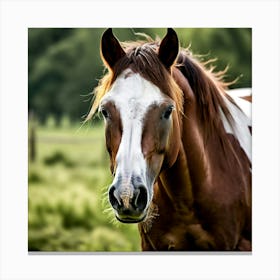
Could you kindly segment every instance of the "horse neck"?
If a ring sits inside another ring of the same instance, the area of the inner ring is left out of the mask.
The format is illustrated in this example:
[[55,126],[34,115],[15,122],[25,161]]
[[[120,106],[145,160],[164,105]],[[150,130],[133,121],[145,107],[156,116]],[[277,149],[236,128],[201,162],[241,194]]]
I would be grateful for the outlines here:
[[159,184],[160,186],[157,191],[161,199],[165,206],[169,205],[174,210],[182,212],[185,214],[191,214],[193,207],[193,203],[197,194],[209,179],[210,170],[209,169],[209,165],[208,152],[204,150],[203,137],[196,125],[182,124],[188,126],[188,132],[187,130],[188,137],[181,140],[179,153],[175,162],[171,167],[161,172],[159,179]]
[[174,164],[169,168],[161,172],[159,179],[162,189],[158,190],[165,193],[160,196],[163,198],[165,197],[170,202],[165,205],[171,205],[177,210],[183,210],[181,209],[187,210],[192,207],[193,200],[191,182],[187,160],[182,141],[180,144],[180,149],[176,160]]
[[[173,202],[172,205],[177,205],[177,207],[181,207],[181,205],[187,205],[189,209],[192,208],[194,197],[201,189],[211,181],[211,177],[214,171],[210,163],[213,163],[213,158],[223,156],[219,140],[215,134],[207,135],[208,139],[208,144],[205,143],[206,133],[199,114],[196,98],[187,80],[179,69],[173,68],[173,77],[183,92],[184,100],[184,109],[181,126],[181,135],[180,148],[177,159],[172,167],[161,173],[160,180],[163,186],[167,198]],[[213,146],[218,145],[217,149],[214,150],[218,153],[213,155]]]
[[173,75],[175,80],[182,90],[184,94],[184,113],[181,127],[181,131],[182,151],[186,157],[187,167],[190,174],[190,179],[192,183],[199,186],[203,184],[207,179],[209,175],[209,160],[208,155],[207,148],[204,142],[205,140],[204,130],[200,120],[199,113],[197,109],[196,99],[192,90],[188,82],[181,72],[177,69],[175,69]]
[[[208,145],[205,145],[205,137],[203,129],[197,116],[196,112],[193,112],[193,116],[185,119],[183,123],[183,131],[184,137],[182,137],[182,142],[184,150],[185,155],[187,159],[188,164],[188,168],[194,190],[199,190],[199,187],[203,185],[209,178],[210,173],[209,156]],[[189,105],[193,108],[187,111],[189,112],[196,109],[193,109],[197,106]]]

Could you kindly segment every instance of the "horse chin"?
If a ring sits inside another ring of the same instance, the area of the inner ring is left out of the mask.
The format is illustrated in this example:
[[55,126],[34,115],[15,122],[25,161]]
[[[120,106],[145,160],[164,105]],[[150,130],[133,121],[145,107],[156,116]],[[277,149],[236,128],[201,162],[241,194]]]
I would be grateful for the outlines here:
[[140,217],[120,217],[117,215],[116,214],[116,219],[121,222],[124,223],[139,223],[145,220],[146,216],[146,214],[144,215],[143,216],[139,218]]

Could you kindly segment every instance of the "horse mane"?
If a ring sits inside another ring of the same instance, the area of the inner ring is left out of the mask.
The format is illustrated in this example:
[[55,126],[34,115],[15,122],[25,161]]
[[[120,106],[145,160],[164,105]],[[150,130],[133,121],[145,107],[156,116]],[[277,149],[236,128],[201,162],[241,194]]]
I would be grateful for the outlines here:
[[216,60],[215,59],[211,59],[204,62],[200,62],[188,49],[184,50],[181,50],[178,56],[176,66],[181,72],[187,80],[195,96],[202,125],[204,123],[205,134],[206,138],[213,131],[217,132],[221,130],[219,129],[221,122],[221,112],[222,112],[230,125],[233,126],[234,121],[232,116],[225,101],[226,98],[231,102],[236,105],[233,99],[228,95],[226,93],[228,86],[234,84],[236,80],[229,82],[223,82],[224,76],[228,69],[227,67],[222,71],[214,72],[215,67],[207,68],[207,65]]
[[[115,65],[113,70],[108,69],[108,71],[100,81],[94,92],[94,101],[86,120],[90,120],[97,110],[101,99],[111,87],[114,82],[117,78],[125,69],[130,68],[133,72],[138,73],[144,78],[157,86],[165,94],[172,98],[175,102],[179,111],[183,115],[184,96],[182,91],[172,77],[169,72],[161,62],[157,55],[160,43],[160,39],[153,40],[145,34],[140,34],[147,39],[143,41],[125,42],[121,44],[127,55],[122,57]],[[224,98],[228,98],[232,103],[233,101],[225,92],[228,86],[233,83],[226,83],[222,81],[227,68],[223,71],[218,72],[214,72],[214,67],[207,69],[207,65],[214,59],[204,62],[200,62],[188,49],[181,49],[176,62],[172,67],[171,72],[173,67],[178,68],[188,81],[192,90],[195,95],[201,120],[205,125],[206,135],[214,131],[220,131],[221,117],[220,109],[228,121],[232,126],[233,120]]]

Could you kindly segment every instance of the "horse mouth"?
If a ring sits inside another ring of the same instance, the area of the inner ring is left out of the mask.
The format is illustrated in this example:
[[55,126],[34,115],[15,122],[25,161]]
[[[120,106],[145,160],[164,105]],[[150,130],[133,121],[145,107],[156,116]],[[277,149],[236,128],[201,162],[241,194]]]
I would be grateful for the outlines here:
[[121,222],[124,223],[139,223],[145,220],[146,216],[145,214],[143,217],[140,218],[138,217],[133,218],[135,217],[120,217],[117,215],[116,214],[116,219]]

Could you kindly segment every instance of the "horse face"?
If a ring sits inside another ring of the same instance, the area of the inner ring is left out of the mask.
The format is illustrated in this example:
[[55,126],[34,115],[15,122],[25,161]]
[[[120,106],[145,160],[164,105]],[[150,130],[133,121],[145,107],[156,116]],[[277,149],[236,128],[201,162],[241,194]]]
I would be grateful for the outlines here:
[[112,184],[109,189],[109,200],[119,221],[129,223],[142,221],[146,216],[153,194],[153,185],[162,167],[164,160],[169,148],[169,137],[173,127],[172,114],[175,104],[170,98],[162,94],[157,87],[129,69],[127,69],[119,76],[112,86],[111,90],[102,98],[100,105],[100,110],[104,117],[106,125],[106,144],[111,160],[111,169],[115,176]]
[[[120,221],[128,223],[141,221],[146,217],[153,194],[153,185],[163,165],[171,165],[175,161],[179,147],[168,139],[179,139],[178,132],[178,114],[172,114],[175,104],[172,99],[163,94],[155,84],[148,81],[130,69],[125,69],[112,84],[111,88],[100,102],[100,109],[104,117],[106,125],[106,144],[111,160],[111,170],[114,175],[114,179],[109,189],[109,199],[117,217]],[[117,63],[128,56],[114,36],[111,29],[107,29],[102,36],[101,45],[101,56],[108,69],[113,73],[121,66]],[[169,28],[158,49],[158,62],[169,72],[176,59],[179,50],[178,37],[174,30]]]

